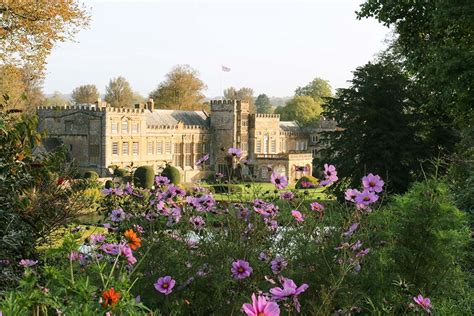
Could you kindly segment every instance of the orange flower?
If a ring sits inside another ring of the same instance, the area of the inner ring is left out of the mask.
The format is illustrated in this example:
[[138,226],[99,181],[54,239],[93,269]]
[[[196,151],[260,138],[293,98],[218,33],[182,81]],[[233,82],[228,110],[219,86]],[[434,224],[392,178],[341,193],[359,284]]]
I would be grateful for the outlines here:
[[112,306],[116,304],[119,300],[121,296],[120,292],[117,292],[113,289],[115,288],[111,288],[104,292],[103,291],[102,297],[104,300],[102,304],[105,309],[108,305]]
[[125,238],[128,240],[128,246],[133,250],[135,250],[141,246],[141,240],[137,235],[132,229],[128,229],[124,234]]

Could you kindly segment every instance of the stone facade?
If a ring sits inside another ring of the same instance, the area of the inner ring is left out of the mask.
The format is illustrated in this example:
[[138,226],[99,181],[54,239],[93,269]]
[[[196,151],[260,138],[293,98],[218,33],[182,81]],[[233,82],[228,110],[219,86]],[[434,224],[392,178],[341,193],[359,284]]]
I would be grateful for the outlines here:
[[[241,173],[259,181],[268,181],[270,176],[266,165],[272,165],[275,171],[288,176],[291,182],[306,174],[311,174],[313,156],[316,152],[311,153],[312,147],[317,148],[314,136],[321,130],[303,130],[294,122],[281,122],[277,114],[249,114],[249,103],[237,100],[212,100],[210,113],[198,111],[155,110],[151,100],[145,105],[137,105],[133,108],[112,108],[99,101],[94,105],[59,107],[39,107],[37,111],[39,118],[39,130],[47,130],[48,138],[58,140],[68,148],[70,156],[81,170],[95,170],[102,176],[110,175],[110,166],[115,165],[121,167],[147,165],[153,166],[157,171],[167,163],[171,163],[180,170],[183,182],[194,182],[216,172],[224,172],[226,168],[226,154],[228,147],[240,148],[251,163]],[[195,165],[196,161],[207,154],[211,157],[204,169]]]

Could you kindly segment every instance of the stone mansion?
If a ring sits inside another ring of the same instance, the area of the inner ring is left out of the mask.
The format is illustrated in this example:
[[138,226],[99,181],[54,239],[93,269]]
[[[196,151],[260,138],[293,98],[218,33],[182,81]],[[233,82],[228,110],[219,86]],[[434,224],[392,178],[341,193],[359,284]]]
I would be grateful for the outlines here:
[[[95,170],[101,176],[109,176],[111,172],[109,166],[114,165],[121,167],[147,165],[153,166],[157,171],[168,162],[179,169],[183,182],[193,182],[218,172],[225,173],[227,148],[241,148],[243,155],[251,163],[242,170],[243,175],[252,175],[255,180],[268,181],[270,176],[267,166],[271,165],[275,171],[288,177],[291,182],[312,172],[312,160],[318,149],[319,133],[324,130],[331,130],[335,128],[333,122],[322,120],[319,126],[309,129],[303,129],[294,121],[281,121],[278,114],[249,114],[249,103],[238,100],[211,100],[210,105],[210,112],[155,109],[152,99],[145,104],[138,104],[133,108],[112,108],[100,100],[92,105],[56,107],[39,107],[37,111],[39,119],[39,130],[47,130],[47,137],[44,141],[45,147],[62,144],[68,148],[70,156],[81,170]],[[204,166],[196,166],[196,161],[208,153],[210,158]]]

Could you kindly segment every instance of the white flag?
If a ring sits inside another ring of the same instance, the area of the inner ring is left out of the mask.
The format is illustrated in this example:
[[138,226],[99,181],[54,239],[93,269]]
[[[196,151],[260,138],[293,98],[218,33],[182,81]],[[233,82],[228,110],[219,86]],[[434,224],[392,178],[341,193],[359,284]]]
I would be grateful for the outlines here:
[[223,65],[222,66],[222,71],[226,72],[230,72],[231,70],[232,69]]

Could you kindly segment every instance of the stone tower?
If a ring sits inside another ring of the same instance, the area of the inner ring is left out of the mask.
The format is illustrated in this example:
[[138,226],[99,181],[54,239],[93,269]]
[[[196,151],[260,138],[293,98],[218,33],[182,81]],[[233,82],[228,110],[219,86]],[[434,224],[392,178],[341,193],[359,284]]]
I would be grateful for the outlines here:
[[225,163],[225,159],[224,159],[228,149],[232,147],[241,149],[243,153],[243,156],[247,156],[248,148],[248,133],[249,111],[249,104],[247,101],[235,100],[211,100],[211,116],[210,124],[212,136],[212,147],[210,160],[211,166],[215,166],[215,170],[219,172],[219,165]]

